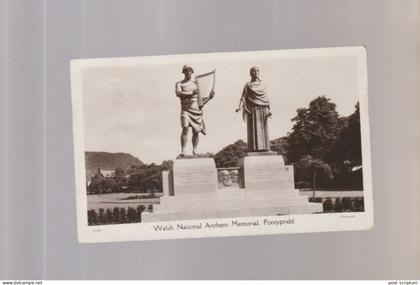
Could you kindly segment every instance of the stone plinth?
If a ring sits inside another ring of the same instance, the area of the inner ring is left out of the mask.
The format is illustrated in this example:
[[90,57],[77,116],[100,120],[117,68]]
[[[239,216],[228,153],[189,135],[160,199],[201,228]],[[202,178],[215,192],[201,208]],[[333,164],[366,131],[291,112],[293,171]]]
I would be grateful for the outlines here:
[[271,156],[276,155],[277,157],[278,153],[274,151],[261,151],[259,152],[247,152],[247,156],[265,156],[269,155]]
[[217,172],[214,159],[210,158],[198,158],[194,159],[176,159],[173,166],[173,180],[174,194],[175,196],[187,194],[216,192],[217,188]]
[[174,195],[173,178],[173,172],[172,170],[170,171],[162,171],[162,184],[163,196],[172,196]]
[[142,217],[142,222],[174,221],[181,220],[206,219],[224,218],[245,217],[272,216],[280,215],[321,213],[323,210],[322,203],[308,203],[308,197],[299,195],[299,191],[293,190],[266,191],[262,190],[246,191],[240,188],[224,188],[218,189],[215,193],[191,194],[177,196],[161,197],[161,204],[153,206],[153,213],[143,212]]
[[[227,186],[218,188],[218,178],[214,160],[209,158],[184,159],[176,160],[172,172],[162,172],[164,195],[160,200],[160,204],[153,207],[153,213],[142,212],[142,222],[172,221],[179,220],[243,217],[268,216],[295,214],[307,214],[323,212],[322,203],[308,203],[308,197],[302,196],[294,188],[293,166],[285,166],[282,157],[274,153],[266,153],[262,154],[256,153],[244,158],[240,163],[241,168],[239,172],[243,172],[245,188]],[[230,171],[238,171],[238,169],[220,169],[219,180]]]
[[238,162],[243,172],[244,186],[246,191],[263,190],[294,190],[294,174],[292,166],[285,166],[282,156],[278,155],[251,155],[243,158]]

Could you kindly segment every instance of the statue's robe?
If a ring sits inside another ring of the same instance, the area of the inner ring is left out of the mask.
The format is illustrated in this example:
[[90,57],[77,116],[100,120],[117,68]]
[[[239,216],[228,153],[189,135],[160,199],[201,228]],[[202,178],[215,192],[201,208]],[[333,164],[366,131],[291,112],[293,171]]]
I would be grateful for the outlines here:
[[242,98],[244,100],[243,105],[243,117],[247,124],[247,143],[249,152],[267,151],[270,150],[269,131],[267,121],[270,112],[269,107],[269,101],[267,97],[267,91],[261,80],[255,80],[257,81],[245,83]]
[[[187,127],[191,127],[194,132],[206,134],[205,124],[203,118],[203,111],[199,108],[197,95],[190,96],[180,96],[181,104],[181,113],[180,117],[181,125],[183,128]],[[191,80],[184,83],[182,81],[177,83],[177,89],[183,92],[191,92],[197,89],[197,85],[196,85],[195,81]]]

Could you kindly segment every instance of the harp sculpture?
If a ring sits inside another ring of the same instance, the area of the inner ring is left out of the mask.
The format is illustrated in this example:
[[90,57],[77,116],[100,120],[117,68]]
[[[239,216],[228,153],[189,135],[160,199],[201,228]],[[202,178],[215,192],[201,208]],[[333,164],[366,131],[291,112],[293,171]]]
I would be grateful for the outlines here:
[[204,100],[204,98],[208,97],[213,90],[214,92],[216,75],[216,70],[213,70],[213,71],[199,75],[198,74],[195,78],[196,84],[198,91],[197,97],[198,103],[199,108],[202,109],[204,105],[208,102],[208,100]]

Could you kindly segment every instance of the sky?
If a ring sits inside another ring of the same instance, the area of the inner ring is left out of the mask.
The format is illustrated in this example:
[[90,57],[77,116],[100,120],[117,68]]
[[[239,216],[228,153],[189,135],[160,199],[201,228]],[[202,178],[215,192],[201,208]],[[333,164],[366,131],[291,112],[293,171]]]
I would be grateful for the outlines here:
[[[260,70],[260,77],[267,87],[273,116],[269,120],[270,140],[287,135],[294,124],[290,121],[296,114],[297,108],[308,107],[309,102],[318,96],[324,95],[337,105],[337,110],[341,116],[347,116],[354,112],[354,107],[360,95],[360,58],[354,52],[320,53],[267,52],[251,53],[203,54],[138,58],[117,58],[101,60],[99,65],[95,60],[87,61],[82,70],[82,92],[85,151],[123,152],[132,154],[146,163],[160,163],[164,160],[175,159],[180,152],[180,102],[175,93],[175,83],[183,79],[182,66],[187,63],[192,66],[196,75],[208,72],[216,69],[215,97],[204,107],[204,118],[208,135],[200,135],[199,153],[216,152],[239,139],[246,141],[246,127],[241,114],[235,112],[245,83],[250,80],[249,71],[252,66],[258,66]],[[187,154],[192,152],[190,129],[187,147]]]

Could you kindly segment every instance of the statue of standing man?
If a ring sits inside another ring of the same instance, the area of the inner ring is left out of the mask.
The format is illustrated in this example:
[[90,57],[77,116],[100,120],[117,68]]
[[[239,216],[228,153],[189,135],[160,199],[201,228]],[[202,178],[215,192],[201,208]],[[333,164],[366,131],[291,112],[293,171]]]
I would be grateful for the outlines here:
[[[185,79],[176,83],[175,92],[177,97],[179,97],[181,102],[181,114],[180,119],[182,128],[181,139],[181,152],[180,156],[185,156],[185,150],[187,142],[188,132],[189,128],[191,128],[193,133],[192,135],[193,155],[197,155],[197,150],[199,139],[199,133],[206,134],[205,124],[203,118],[202,106],[200,107],[198,100],[199,90],[196,81],[192,77],[193,71],[192,67],[185,65],[182,70]],[[205,104],[214,97],[214,91],[211,91],[210,96],[202,98],[202,105]]]
[[247,125],[247,140],[248,152],[270,151],[269,132],[267,120],[272,115],[270,111],[270,104],[267,95],[267,90],[261,79],[259,77],[260,72],[258,67],[251,67],[250,72],[251,80],[245,84],[238,108],[236,110],[238,113],[242,108],[243,112],[243,117]]

